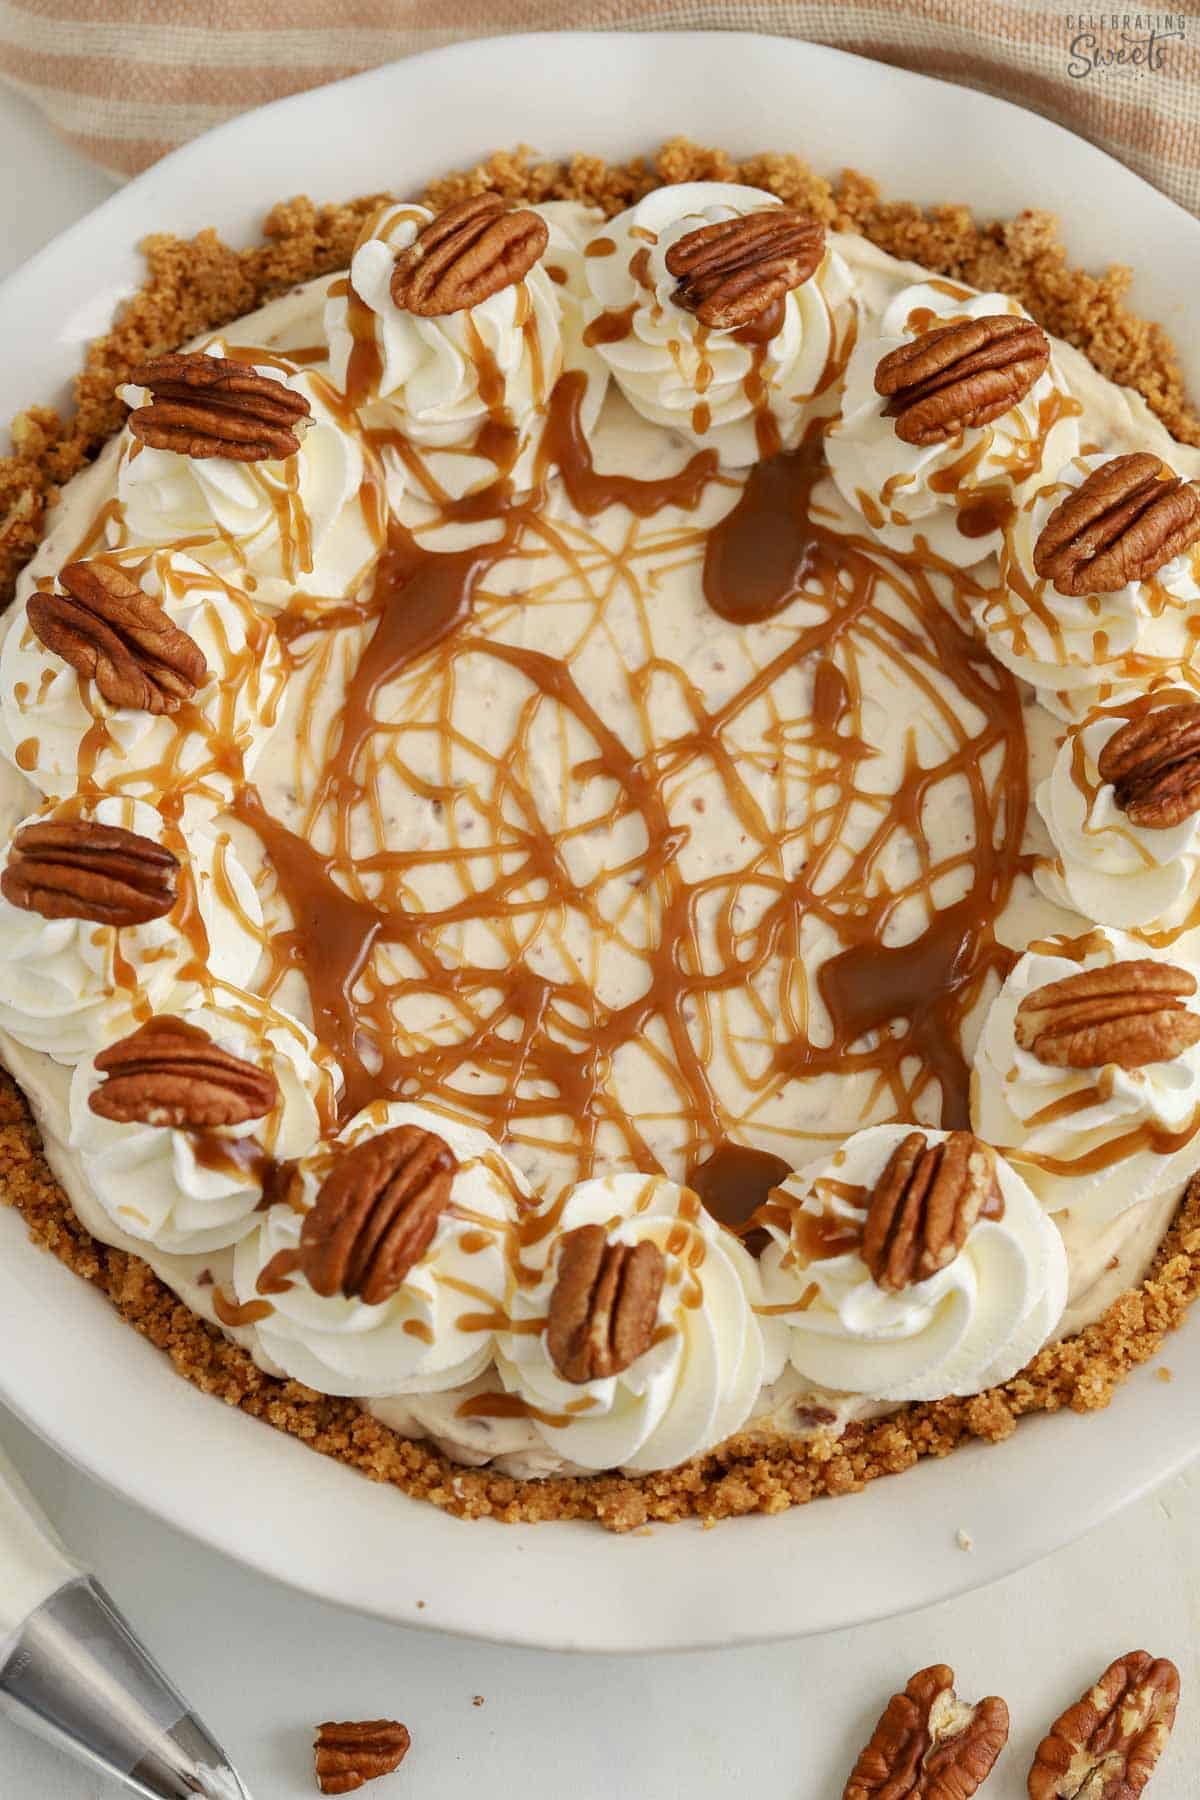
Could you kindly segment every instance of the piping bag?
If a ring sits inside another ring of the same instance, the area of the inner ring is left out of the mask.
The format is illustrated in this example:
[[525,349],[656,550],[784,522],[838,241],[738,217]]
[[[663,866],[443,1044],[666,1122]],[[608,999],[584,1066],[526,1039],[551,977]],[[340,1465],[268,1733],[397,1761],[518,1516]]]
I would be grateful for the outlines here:
[[0,1450],[0,1709],[146,1800],[251,1800],[228,1758],[137,1639],[100,1585],[71,1557],[16,1472]]

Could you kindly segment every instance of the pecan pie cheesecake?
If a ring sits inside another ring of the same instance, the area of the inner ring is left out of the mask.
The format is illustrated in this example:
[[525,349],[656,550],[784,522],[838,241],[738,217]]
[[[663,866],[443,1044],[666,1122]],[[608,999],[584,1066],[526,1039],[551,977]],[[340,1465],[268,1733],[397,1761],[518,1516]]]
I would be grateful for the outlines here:
[[125,423],[59,493],[0,630],[0,1044],[82,1232],[164,1283],[206,1340],[252,1369],[262,1408],[328,1404],[344,1438],[427,1443],[443,1471],[473,1465],[514,1493],[672,1472],[701,1458],[759,1471],[786,1454],[834,1461],[911,1408],[1016,1391],[1047,1346],[1083,1345],[1154,1269],[1200,1157],[1200,492],[1200,453],[1011,296],[926,268],[755,184],[689,179],[647,188],[622,207],[471,191],[441,206],[386,201],[364,215],[348,264],[119,371]]

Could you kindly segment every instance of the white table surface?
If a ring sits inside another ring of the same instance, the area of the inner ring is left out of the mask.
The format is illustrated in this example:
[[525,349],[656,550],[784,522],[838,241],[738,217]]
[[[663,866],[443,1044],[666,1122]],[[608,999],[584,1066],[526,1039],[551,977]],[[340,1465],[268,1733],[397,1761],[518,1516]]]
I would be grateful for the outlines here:
[[[838,1800],[846,1772],[888,1695],[925,1663],[948,1661],[965,1696],[1001,1692],[1014,1718],[1010,1746],[985,1791],[986,1800],[1020,1800],[1032,1750],[1050,1721],[1115,1654],[1142,1646],[1180,1666],[1184,1698],[1173,1742],[1149,1791],[1153,1800],[1195,1800],[1200,1743],[1200,1469],[1194,1470],[1056,1557],[978,1594],[884,1625],[769,1648],[636,1659],[597,1659],[498,1649],[369,1622],[293,1594],[199,1547],[97,1488],[5,1415],[0,1423],[5,1445],[77,1553],[89,1562],[235,1759],[256,1800],[295,1800],[312,1795],[311,1726],[322,1718],[400,1717],[412,1730],[414,1745],[399,1775],[365,1791],[379,1799],[472,1800],[484,1793],[534,1800],[729,1800]],[[111,180],[61,144],[25,101],[0,92],[0,276],[110,192]],[[0,1720],[0,1795],[12,1800],[103,1800],[117,1790]]]

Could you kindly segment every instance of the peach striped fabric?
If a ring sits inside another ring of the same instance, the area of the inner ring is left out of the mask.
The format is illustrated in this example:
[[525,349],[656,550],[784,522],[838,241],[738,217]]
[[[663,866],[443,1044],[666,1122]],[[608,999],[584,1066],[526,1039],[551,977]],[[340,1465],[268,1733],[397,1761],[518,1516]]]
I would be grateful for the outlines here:
[[1013,0],[884,0],[813,3],[809,0],[288,0],[278,8],[266,0],[0,0],[0,76],[36,102],[65,137],[115,173],[132,174],[177,145],[247,107],[396,58],[462,39],[537,28],[756,29],[838,46],[1013,99],[1071,128],[1111,152],[1192,211],[1200,215],[1200,9],[1152,13],[1110,8],[1092,13]]

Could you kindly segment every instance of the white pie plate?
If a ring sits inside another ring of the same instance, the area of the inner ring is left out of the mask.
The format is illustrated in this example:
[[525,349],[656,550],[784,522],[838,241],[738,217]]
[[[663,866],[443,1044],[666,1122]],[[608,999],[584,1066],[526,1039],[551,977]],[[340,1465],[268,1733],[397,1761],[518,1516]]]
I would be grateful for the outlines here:
[[[201,1540],[295,1587],[390,1619],[520,1644],[601,1651],[692,1648],[825,1631],[916,1608],[1001,1576],[1071,1540],[1176,1471],[1200,1451],[1200,1328],[1185,1329],[1169,1346],[1172,1386],[1141,1370],[1102,1416],[1032,1418],[1001,1448],[968,1448],[848,1499],[704,1530],[688,1524],[618,1539],[593,1526],[465,1524],[356,1475],[194,1390],[94,1292],[29,1244],[19,1216],[0,1208],[0,1399],[93,1477]],[[1097,269],[1116,259],[1139,269],[1133,300],[1178,336],[1194,389],[1200,386],[1200,333],[1188,344],[1200,224],[1121,166],[1063,130],[1005,103],[823,48],[745,33],[570,34],[496,38],[424,55],[242,116],[162,161],[45,249],[0,288],[0,416],[64,395],[83,349],[141,277],[135,244],[154,229],[188,233],[213,224],[234,242],[248,242],[269,203],[299,192],[330,200],[385,188],[412,191],[437,172],[522,141],[554,155],[578,148],[622,159],[677,131],[741,152],[794,148],[827,173],[849,164],[886,179],[891,196],[969,202],[980,214],[1009,216],[1032,204],[1059,212],[1073,263]],[[961,1527],[975,1540],[969,1556],[955,1542]]]

